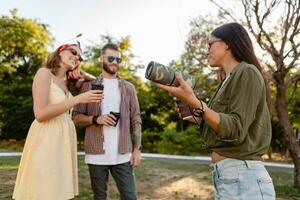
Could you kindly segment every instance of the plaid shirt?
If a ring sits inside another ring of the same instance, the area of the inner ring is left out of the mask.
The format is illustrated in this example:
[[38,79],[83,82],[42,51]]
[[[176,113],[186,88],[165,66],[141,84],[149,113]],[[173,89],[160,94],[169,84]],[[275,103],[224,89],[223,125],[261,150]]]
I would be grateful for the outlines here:
[[[138,101],[135,89],[133,85],[127,81],[118,78],[119,83],[119,87],[121,95],[121,100],[120,111],[121,115],[119,123],[120,123],[119,149],[119,153],[122,154],[127,153],[132,151],[132,146],[131,135],[130,131],[133,126],[138,124],[140,127],[142,123],[140,115],[140,110]],[[85,153],[90,154],[104,154],[103,144],[104,140],[103,131],[102,125],[96,125],[92,124],[94,125],[87,126],[85,132]],[[78,114],[83,114],[89,116],[101,116],[101,102],[97,103],[80,104],[76,105],[73,110],[73,118]],[[101,82],[103,81],[103,77],[101,74],[97,79],[89,82],[84,82],[80,89],[81,93],[85,92],[91,89],[91,84]]]

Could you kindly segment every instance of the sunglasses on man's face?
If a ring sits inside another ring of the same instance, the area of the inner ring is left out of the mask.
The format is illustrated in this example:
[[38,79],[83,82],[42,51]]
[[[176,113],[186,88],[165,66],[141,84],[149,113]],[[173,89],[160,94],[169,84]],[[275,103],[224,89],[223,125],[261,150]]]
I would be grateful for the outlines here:
[[107,58],[108,62],[113,63],[116,59],[117,64],[119,64],[123,61],[122,60],[120,57],[114,56],[107,56]]

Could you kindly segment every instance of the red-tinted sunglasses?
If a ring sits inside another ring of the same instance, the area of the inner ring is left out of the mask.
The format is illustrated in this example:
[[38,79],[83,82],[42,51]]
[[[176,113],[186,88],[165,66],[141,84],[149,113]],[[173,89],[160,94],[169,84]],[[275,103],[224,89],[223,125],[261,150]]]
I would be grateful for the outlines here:
[[57,52],[58,54],[63,51],[66,50],[70,51],[72,54],[72,55],[77,56],[78,56],[78,59],[81,63],[83,60],[81,56],[76,50],[72,48],[72,45],[66,44],[64,45],[60,45],[62,46],[58,47]]

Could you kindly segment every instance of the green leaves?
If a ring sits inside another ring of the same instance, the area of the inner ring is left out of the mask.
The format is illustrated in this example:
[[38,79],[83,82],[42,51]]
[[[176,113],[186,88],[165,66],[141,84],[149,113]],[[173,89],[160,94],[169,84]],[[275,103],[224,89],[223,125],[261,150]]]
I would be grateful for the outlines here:
[[177,132],[174,130],[168,130],[164,131],[160,134],[161,140],[157,143],[157,147],[156,148],[159,153],[171,154],[186,155],[196,155],[203,151],[204,149],[204,142],[199,136],[199,131],[198,127],[194,125],[195,126],[189,126],[185,131]]
[[21,18],[17,16],[17,10],[13,10],[11,16],[1,16],[0,19],[0,98],[0,138],[13,138],[22,139],[26,136],[29,126],[34,118],[32,110],[32,103],[31,86],[33,77],[38,68],[42,65],[48,53],[47,48],[53,40],[47,28],[47,25],[39,23],[37,20]]

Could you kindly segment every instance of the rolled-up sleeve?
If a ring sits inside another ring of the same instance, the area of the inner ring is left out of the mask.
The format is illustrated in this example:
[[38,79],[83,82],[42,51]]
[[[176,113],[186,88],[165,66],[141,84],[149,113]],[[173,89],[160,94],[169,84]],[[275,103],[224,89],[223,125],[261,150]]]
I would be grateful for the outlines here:
[[258,72],[251,68],[245,68],[238,79],[236,79],[234,85],[229,103],[228,113],[220,113],[220,123],[219,130],[217,134],[218,139],[224,142],[234,143],[236,145],[242,143],[245,139],[249,129],[250,125],[254,122],[257,108],[260,101],[262,97],[266,97],[262,93],[265,92],[264,87],[264,83],[263,79]]
[[138,99],[136,92],[134,88],[134,86],[132,86],[132,88],[130,96],[130,115],[131,125],[139,124],[143,124],[142,123],[141,117],[139,104]]

